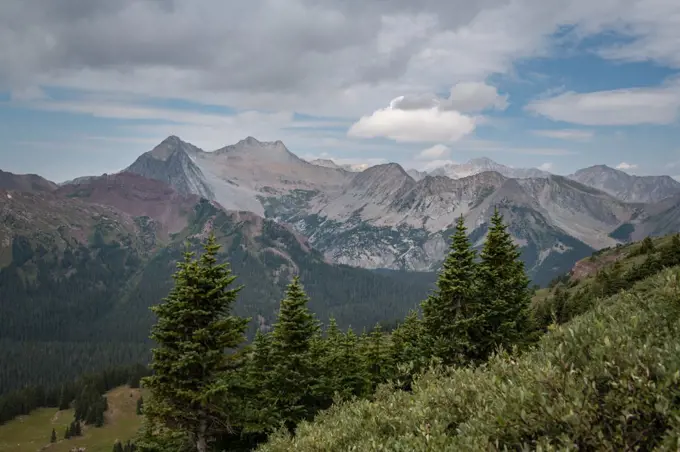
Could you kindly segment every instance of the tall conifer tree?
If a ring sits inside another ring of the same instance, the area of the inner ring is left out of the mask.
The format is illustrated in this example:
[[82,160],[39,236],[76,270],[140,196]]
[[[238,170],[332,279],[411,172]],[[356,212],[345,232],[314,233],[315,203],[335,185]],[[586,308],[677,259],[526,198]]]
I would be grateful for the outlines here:
[[428,347],[432,354],[440,358],[444,364],[465,363],[477,357],[475,335],[481,327],[475,281],[476,273],[475,252],[471,248],[462,214],[457,221],[451,244],[449,253],[444,263],[437,282],[437,290],[423,302],[423,324]]
[[198,260],[193,259],[194,254],[188,251],[174,276],[175,285],[164,302],[151,308],[159,317],[150,337],[158,344],[153,350],[152,368],[155,374],[143,380],[151,395],[144,408],[144,413],[147,418],[173,430],[187,434],[199,452],[205,452],[214,434],[229,428],[229,414],[224,412],[219,402],[230,396],[226,394],[222,377],[231,367],[233,355],[227,354],[227,350],[236,348],[243,340],[248,320],[231,315],[231,309],[240,288],[229,288],[235,279],[227,264],[217,264],[217,254],[220,247],[211,233],[204,246],[204,252]]
[[312,360],[312,347],[320,332],[320,324],[308,307],[308,298],[297,275],[288,287],[285,298],[281,302],[278,318],[272,333],[272,355],[273,365],[270,382],[273,399],[271,403],[279,417],[279,422],[291,430],[301,420],[310,418],[314,413],[315,403],[311,388],[316,384],[317,363]]
[[406,389],[410,388],[412,376],[420,371],[427,365],[428,361],[426,354],[423,350],[423,324],[419,318],[416,311],[412,310],[405,318],[403,322],[394,330],[391,336],[391,353],[395,368],[395,378],[402,382],[402,387]]
[[473,339],[478,346],[476,355],[478,359],[485,360],[499,345],[507,348],[524,343],[531,339],[534,333],[531,323],[529,311],[530,299],[529,280],[524,269],[524,265],[520,258],[520,253],[505,225],[501,213],[496,209],[491,219],[491,224],[484,247],[480,255],[481,261],[478,267],[478,281],[480,289],[481,314],[483,318],[483,324]]

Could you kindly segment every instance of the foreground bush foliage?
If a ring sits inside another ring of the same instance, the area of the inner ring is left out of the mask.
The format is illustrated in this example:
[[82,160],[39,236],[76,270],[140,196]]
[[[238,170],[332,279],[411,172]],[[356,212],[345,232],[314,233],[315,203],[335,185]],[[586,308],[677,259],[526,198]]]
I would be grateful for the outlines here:
[[390,390],[384,387],[376,393],[375,399],[341,403],[320,414],[313,423],[304,422],[299,425],[295,437],[281,431],[259,450],[266,451],[417,451],[448,450],[452,451],[511,450],[642,450],[677,451],[680,447],[680,270],[676,267],[643,281],[628,291],[598,302],[590,311],[561,326],[553,326],[534,350],[516,359],[502,352],[480,367],[430,372],[416,379],[410,392]]

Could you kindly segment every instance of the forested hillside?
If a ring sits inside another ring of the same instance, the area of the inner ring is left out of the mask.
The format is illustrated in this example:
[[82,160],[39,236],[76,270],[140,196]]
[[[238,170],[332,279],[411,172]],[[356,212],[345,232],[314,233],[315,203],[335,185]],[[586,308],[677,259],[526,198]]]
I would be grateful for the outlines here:
[[[275,318],[278,304],[292,275],[299,273],[312,299],[311,307],[325,323],[332,314],[343,327],[351,325],[359,331],[378,322],[392,323],[405,315],[428,291],[434,280],[433,274],[381,273],[343,266],[330,265],[301,238],[284,226],[249,213],[226,212],[209,201],[179,197],[170,188],[151,186],[142,178],[132,179],[125,175],[90,180],[87,185],[61,187],[57,193],[3,192],[0,198],[0,354],[0,394],[26,386],[40,385],[46,389],[89,372],[120,365],[149,362],[149,330],[155,319],[148,308],[166,296],[172,284],[171,276],[186,244],[196,249],[211,230],[223,246],[219,258],[221,262],[229,262],[244,287],[234,308],[238,314],[253,318],[246,333],[252,338],[257,328],[268,329]],[[134,216],[145,211],[152,216]]]
[[674,267],[641,283],[631,290],[597,302],[592,310],[564,326],[555,328],[542,339],[535,350],[518,358],[501,353],[479,368],[459,368],[449,372],[430,372],[416,379],[411,392],[383,390],[374,399],[340,404],[317,418],[316,422],[300,424],[293,439],[285,434],[275,438],[261,451],[380,450],[407,450],[412,451],[449,450],[453,451],[506,450],[645,450],[676,451],[680,445],[680,426],[677,413],[680,408],[680,306],[677,295],[680,290],[680,271]]
[[[229,270],[215,265],[216,241],[211,237],[198,261],[188,255],[176,276],[176,283],[167,302],[154,308],[160,319],[152,331],[157,344],[152,363],[153,375],[143,382],[151,394],[144,408],[147,422],[137,444],[141,450],[249,450],[259,445],[262,450],[467,450],[539,448],[572,448],[627,450],[639,444],[644,450],[664,444],[668,451],[677,446],[676,418],[680,369],[677,351],[680,344],[678,289],[680,275],[674,267],[680,263],[680,238],[650,241],[601,253],[616,264],[594,267],[592,274],[571,274],[556,280],[550,294],[542,293],[533,303],[518,249],[497,212],[479,257],[471,248],[462,219],[458,223],[449,255],[438,278],[436,291],[422,302],[422,316],[412,311],[390,335],[377,328],[364,336],[340,329],[334,322],[323,329],[308,307],[308,299],[298,277],[289,286],[271,333],[259,333],[253,344],[235,353],[222,354],[223,347],[234,349],[242,341],[246,323],[230,309],[237,296]],[[571,288],[579,294],[578,310],[563,294]],[[181,332],[189,325],[212,342]],[[201,376],[189,372],[196,367],[203,369]],[[191,281],[206,281],[203,289]]]

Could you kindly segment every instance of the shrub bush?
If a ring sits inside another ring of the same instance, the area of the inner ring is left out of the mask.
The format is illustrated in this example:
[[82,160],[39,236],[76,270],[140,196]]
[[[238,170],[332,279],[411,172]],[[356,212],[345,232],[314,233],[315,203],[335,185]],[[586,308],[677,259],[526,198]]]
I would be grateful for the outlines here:
[[590,311],[561,326],[552,328],[535,349],[516,359],[501,352],[481,367],[429,372],[415,380],[412,392],[394,391],[383,388],[373,400],[342,403],[319,415],[314,423],[301,423],[294,438],[284,433],[277,434],[261,447],[262,451],[310,451],[343,450],[380,451],[471,450],[678,450],[680,434],[680,270],[674,267],[640,283],[630,290],[597,302]]

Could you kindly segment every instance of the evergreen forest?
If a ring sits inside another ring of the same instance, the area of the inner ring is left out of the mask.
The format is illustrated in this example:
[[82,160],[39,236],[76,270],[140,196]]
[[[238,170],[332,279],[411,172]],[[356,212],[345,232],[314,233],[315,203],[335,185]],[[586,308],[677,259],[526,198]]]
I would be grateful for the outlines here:
[[166,451],[411,450],[677,450],[680,445],[680,284],[680,238],[676,235],[659,242],[651,239],[614,250],[621,259],[603,266],[583,281],[561,275],[539,294],[531,287],[518,250],[500,214],[495,211],[481,252],[473,250],[462,218],[457,222],[447,259],[440,270],[434,290],[400,321],[388,328],[381,324],[359,330],[341,326],[334,318],[315,315],[306,288],[299,274],[290,280],[271,328],[257,330],[248,341],[249,319],[233,309],[244,289],[230,264],[220,263],[220,245],[211,234],[200,253],[186,251],[179,261],[167,297],[151,308],[156,320],[151,330],[152,351],[149,365],[115,369],[46,391],[29,388],[0,397],[0,422],[39,406],[71,405],[76,408],[72,435],[80,424],[102,426],[106,389],[122,384],[140,385],[150,393],[137,403],[145,422],[133,442],[111,444],[112,450]]

